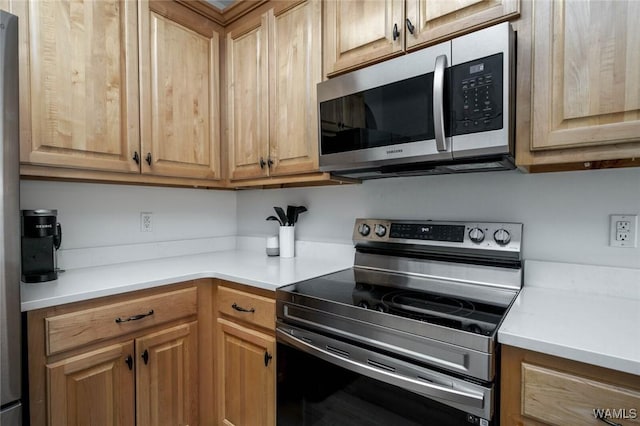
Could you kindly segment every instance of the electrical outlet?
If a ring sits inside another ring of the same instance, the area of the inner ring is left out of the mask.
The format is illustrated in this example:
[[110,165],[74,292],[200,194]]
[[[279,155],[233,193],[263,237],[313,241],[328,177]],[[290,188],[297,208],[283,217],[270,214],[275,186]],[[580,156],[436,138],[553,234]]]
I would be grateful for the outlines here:
[[610,246],[614,247],[633,248],[637,246],[637,215],[625,215],[620,214],[616,215],[610,215]]
[[152,232],[153,229],[152,224],[152,213],[150,212],[141,212],[140,215],[140,228],[141,232]]
[[618,231],[629,231],[630,229],[630,221],[617,221],[616,223],[616,227]]

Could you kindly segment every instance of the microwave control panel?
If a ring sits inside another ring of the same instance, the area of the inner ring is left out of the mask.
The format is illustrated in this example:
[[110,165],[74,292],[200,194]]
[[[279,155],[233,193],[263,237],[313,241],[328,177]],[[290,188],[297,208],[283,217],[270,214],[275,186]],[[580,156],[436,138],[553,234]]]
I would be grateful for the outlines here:
[[450,70],[450,81],[452,94],[451,111],[452,109],[451,135],[459,135],[499,129],[503,128],[503,53],[498,54],[454,66]]

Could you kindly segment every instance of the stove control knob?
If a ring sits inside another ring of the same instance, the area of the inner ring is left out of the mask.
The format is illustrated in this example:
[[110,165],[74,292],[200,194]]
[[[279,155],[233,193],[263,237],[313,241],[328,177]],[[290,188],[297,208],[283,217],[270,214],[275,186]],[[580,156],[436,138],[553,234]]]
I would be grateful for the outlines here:
[[387,229],[384,225],[378,224],[376,224],[374,230],[376,235],[380,237],[384,237],[386,235]]
[[510,234],[507,230],[503,229],[498,229],[494,234],[494,240],[500,245],[506,245],[510,242],[511,238]]
[[369,304],[365,301],[363,300],[358,303],[358,306],[365,309],[369,309]]
[[363,236],[365,236],[369,235],[370,231],[370,229],[369,225],[368,225],[364,223],[360,224],[358,228],[358,232]]
[[484,240],[485,236],[484,232],[480,229],[480,228],[476,227],[469,231],[469,237],[472,242],[476,243],[480,243]]

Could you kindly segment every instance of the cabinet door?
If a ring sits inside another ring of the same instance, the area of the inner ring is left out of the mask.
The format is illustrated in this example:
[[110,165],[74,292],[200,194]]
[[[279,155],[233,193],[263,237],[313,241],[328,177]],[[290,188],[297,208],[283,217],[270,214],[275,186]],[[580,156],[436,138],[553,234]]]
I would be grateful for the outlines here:
[[594,417],[597,412],[610,424],[639,425],[640,421],[637,410],[640,405],[640,383],[638,376],[540,353],[503,345],[501,361],[501,377],[500,416],[502,424],[532,426],[555,425],[603,425],[607,422]]
[[249,329],[223,319],[218,319],[217,331],[218,335],[218,379],[218,402],[219,424],[234,425],[275,425],[275,338],[271,336]]
[[[407,30],[406,41],[407,49],[425,44],[432,44],[502,21],[518,16],[520,0],[441,0],[437,1],[427,0],[407,0],[407,8],[405,25]],[[411,25],[413,34],[408,30]]]
[[140,33],[141,57],[141,140],[142,172],[156,175],[212,179],[220,178],[219,129],[219,37],[214,23],[176,3],[171,2],[141,1]]
[[229,173],[232,180],[267,176],[269,167],[266,163],[268,159],[269,134],[268,69],[268,24],[266,14],[258,18],[249,20],[241,26],[230,31],[227,35],[226,50],[228,94],[227,104],[229,167]]
[[137,362],[136,375],[137,379],[136,396],[136,414],[138,426],[154,425],[197,425],[198,400],[197,365],[198,360],[197,349],[197,322],[192,322],[150,334],[136,340],[135,345]]
[[271,23],[269,64],[270,88],[270,139],[270,151],[269,158],[274,162],[269,173],[273,176],[317,171],[318,166],[318,134],[316,86],[322,79],[321,60],[321,2],[309,0],[292,8],[284,10],[272,9],[268,15]]
[[48,404],[49,410],[48,423],[53,426],[94,425],[134,425],[134,373],[127,363],[127,359],[134,356],[133,342],[129,342],[110,346],[66,359],[46,366],[48,389]]
[[[404,48],[404,0],[331,0],[323,2],[324,12],[323,31],[324,65],[326,74],[331,75],[401,54]],[[394,38],[394,28],[398,29],[398,35]]]
[[20,15],[20,26],[29,26],[28,41],[20,46],[28,51],[28,55],[21,54],[21,84],[29,87],[28,96],[21,99],[21,121],[30,122],[30,132],[22,133],[21,148],[21,161],[25,163],[124,172],[139,172],[139,167],[132,158],[139,145],[138,82],[138,47],[136,39],[136,2],[114,0],[94,1],[71,0],[67,1],[42,1],[16,2],[14,11]]
[[602,152],[594,159],[621,158],[640,155],[640,149],[636,143],[635,152],[622,152],[627,142],[640,142],[640,48],[640,34],[636,28],[640,18],[640,2],[634,0],[609,2],[572,0],[570,1],[536,2],[534,10],[533,37],[533,72],[532,107],[533,115],[531,149],[536,150],[576,147],[585,147],[618,143],[607,152]]

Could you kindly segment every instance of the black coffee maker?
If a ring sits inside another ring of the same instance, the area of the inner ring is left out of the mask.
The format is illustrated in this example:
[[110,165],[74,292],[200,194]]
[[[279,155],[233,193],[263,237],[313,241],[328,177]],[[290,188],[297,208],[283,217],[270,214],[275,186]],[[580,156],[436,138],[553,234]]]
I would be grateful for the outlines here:
[[37,209],[39,210],[22,210],[21,220],[22,266],[22,281],[28,283],[35,283],[56,280],[58,276],[56,253],[60,246],[62,238],[61,226],[57,221],[57,210]]

